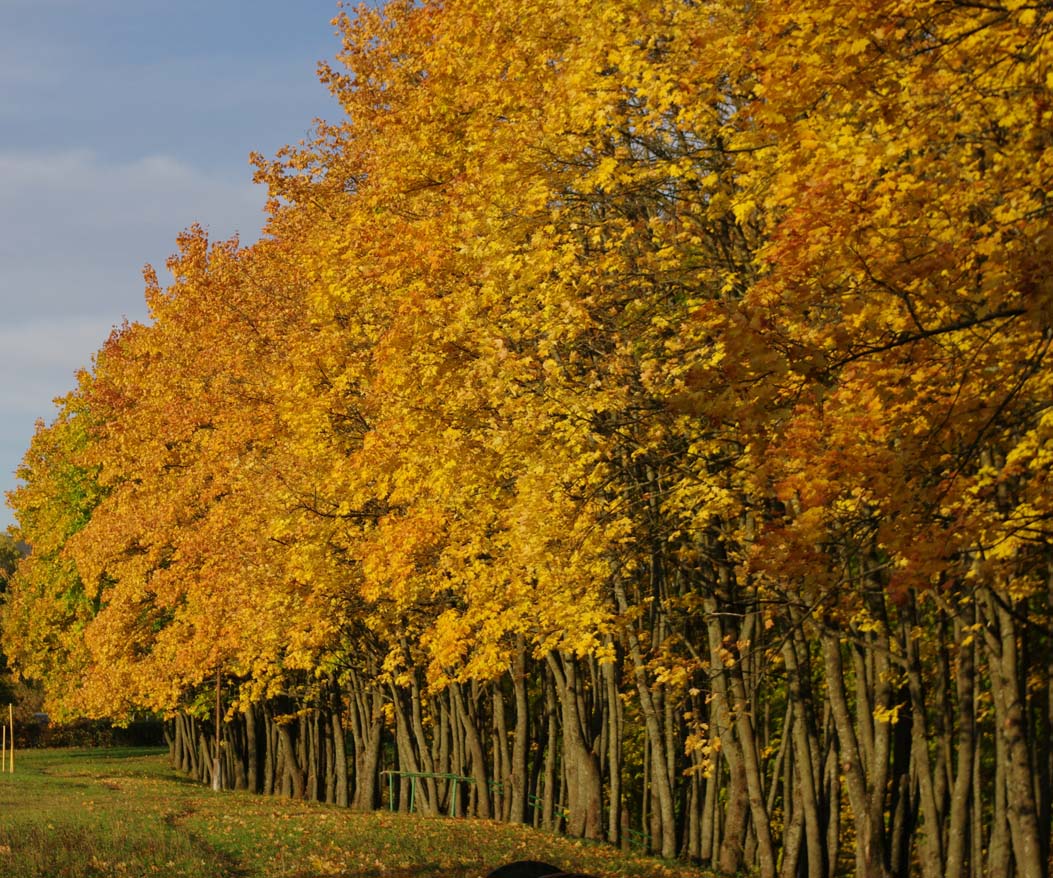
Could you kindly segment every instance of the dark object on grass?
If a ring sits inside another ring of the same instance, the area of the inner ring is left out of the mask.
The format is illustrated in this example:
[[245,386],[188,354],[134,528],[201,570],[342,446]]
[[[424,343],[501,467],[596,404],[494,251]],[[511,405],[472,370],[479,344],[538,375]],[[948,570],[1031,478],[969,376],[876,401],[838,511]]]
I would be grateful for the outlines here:
[[533,860],[513,862],[496,868],[487,874],[486,878],[594,878],[583,873],[561,871],[559,867]]
[[561,871],[559,867],[533,860],[527,860],[513,862],[496,868],[488,873],[486,878],[547,878],[552,875],[557,874]]

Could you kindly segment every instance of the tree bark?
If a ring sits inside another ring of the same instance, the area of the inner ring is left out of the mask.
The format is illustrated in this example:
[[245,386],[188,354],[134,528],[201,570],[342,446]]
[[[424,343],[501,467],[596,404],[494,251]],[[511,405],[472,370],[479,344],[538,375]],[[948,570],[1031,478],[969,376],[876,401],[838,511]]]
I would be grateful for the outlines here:
[[471,771],[474,779],[478,816],[488,820],[492,815],[488,785],[487,763],[479,732],[467,711],[460,684],[452,682],[451,691],[460,721],[466,745],[471,758]]
[[[870,798],[868,793],[862,752],[858,743],[844,688],[844,676],[840,640],[835,632],[827,631],[822,634],[822,648],[833,717],[841,747],[841,767],[844,774],[856,829],[856,871],[858,878],[888,878],[879,842],[874,837]],[[865,725],[871,720],[867,717],[861,725]]]
[[527,763],[529,740],[529,707],[527,687],[527,666],[526,647],[521,634],[517,639],[517,647],[513,659],[512,676],[515,710],[515,721],[514,740],[511,758],[511,786],[508,818],[511,823],[524,823],[527,818],[527,796],[528,784]]
[[1020,683],[1016,624],[1012,614],[1002,598],[987,593],[987,605],[991,620],[996,623],[999,634],[998,643],[988,638],[995,712],[1000,734],[1004,741],[1006,760],[1007,815],[1014,861],[1019,878],[1046,878],[1045,865],[1042,861],[1034,783],[1031,773],[1031,758],[1026,737],[1025,706],[1027,695]]
[[574,657],[564,654],[549,653],[546,658],[553,675],[562,718],[563,751],[569,812],[568,829],[569,834],[601,841],[603,831],[601,817],[602,788],[598,762],[585,737],[585,720],[581,712],[578,670]]
[[297,747],[290,730],[290,723],[277,723],[277,729],[281,745],[281,753],[284,764],[284,777],[283,782],[287,782],[291,789],[291,796],[298,800],[303,799],[305,794],[305,776],[304,769],[297,753]]
[[[661,855],[669,860],[676,856],[675,813],[672,790],[669,779],[666,745],[647,674],[646,665],[639,637],[631,624],[624,628],[629,654],[632,661],[637,695],[651,750],[652,780],[652,789],[657,800],[662,836]],[[626,594],[620,578],[614,577],[614,590],[619,611],[624,615],[629,611]]]
[[339,685],[334,678],[331,682],[331,712],[330,716],[333,747],[334,778],[335,786],[334,796],[336,804],[341,807],[347,807],[349,803],[349,792],[348,763],[344,725],[342,696]]

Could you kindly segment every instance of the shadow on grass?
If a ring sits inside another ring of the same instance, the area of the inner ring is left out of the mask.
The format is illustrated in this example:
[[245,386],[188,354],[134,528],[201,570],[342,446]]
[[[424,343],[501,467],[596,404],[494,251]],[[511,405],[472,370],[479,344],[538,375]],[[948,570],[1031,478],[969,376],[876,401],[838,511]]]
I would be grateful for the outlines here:
[[337,874],[329,873],[319,873],[308,871],[294,873],[293,878],[466,878],[482,874],[479,864],[474,863],[457,866],[443,866],[437,863],[399,869],[386,869],[360,870]]
[[167,750],[162,747],[108,747],[98,748],[64,751],[63,755],[67,758],[76,759],[99,760],[116,760],[149,757],[166,754]]

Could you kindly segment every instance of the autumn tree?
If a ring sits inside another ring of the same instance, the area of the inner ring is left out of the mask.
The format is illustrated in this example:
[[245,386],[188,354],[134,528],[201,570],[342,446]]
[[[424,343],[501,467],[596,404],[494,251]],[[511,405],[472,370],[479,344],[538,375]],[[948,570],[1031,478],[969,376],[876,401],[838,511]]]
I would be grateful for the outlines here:
[[[168,289],[149,282],[152,324],[117,331],[27,461],[44,454],[15,503],[42,566],[22,563],[4,624],[27,645],[77,630],[75,688],[44,662],[37,672],[86,710],[102,710],[104,691],[171,714],[175,762],[202,778],[215,753],[201,723],[220,714],[223,758],[239,784],[265,792],[530,822],[694,858],[712,869],[814,877],[1048,875],[1051,794],[1049,294],[1049,10],[1025,5],[605,2],[588,6],[456,0],[369,7],[339,16],[340,54],[321,74],[345,115],[256,169],[273,198],[264,241],[250,247],[184,234]],[[75,622],[54,615],[31,637],[28,608],[55,603],[49,575],[88,601]],[[84,480],[91,502],[69,490],[58,470]]]

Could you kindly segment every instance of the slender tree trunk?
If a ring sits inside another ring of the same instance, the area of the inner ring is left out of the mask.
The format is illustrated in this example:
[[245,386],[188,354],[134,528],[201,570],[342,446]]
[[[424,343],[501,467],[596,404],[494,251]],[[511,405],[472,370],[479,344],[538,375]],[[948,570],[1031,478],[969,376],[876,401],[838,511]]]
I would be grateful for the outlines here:
[[748,711],[748,702],[739,660],[732,668],[730,674],[731,687],[735,700],[734,712],[736,728],[741,745],[751,814],[758,847],[757,851],[761,878],[774,878],[776,870],[774,848],[770,833],[770,821],[764,798],[763,780],[761,775],[760,760],[752,719]]
[[804,816],[799,797],[801,788],[800,784],[794,784],[793,788],[794,792],[787,806],[788,813],[783,845],[780,878],[793,878],[797,875],[801,852],[801,845],[804,832]]
[[[450,688],[447,693],[450,711],[452,750],[452,773],[465,777],[468,770],[468,758],[465,752],[466,747],[464,737],[461,730],[461,722],[457,703]],[[467,813],[470,806],[470,792],[463,783],[457,787],[454,805],[454,813],[463,816]]]
[[[639,638],[633,626],[629,625],[624,629],[629,653],[633,666],[637,696],[644,721],[652,756],[652,789],[656,797],[659,812],[662,838],[661,855],[669,860],[676,856],[675,815],[672,790],[669,780],[666,745],[647,674],[646,665]],[[623,584],[619,578],[614,577],[614,589],[619,610],[624,616],[628,611],[628,604]]]
[[[827,684],[834,721],[840,743],[842,769],[845,779],[856,828],[856,865],[857,878],[886,878],[882,852],[874,836],[869,797],[864,769],[864,758],[857,739],[844,688],[844,676],[840,640],[836,633],[827,631],[822,636],[822,648],[826,671]],[[869,722],[869,717],[860,724],[865,727]]]
[[986,875],[990,878],[1001,878],[1012,875],[1010,868],[1012,854],[1009,841],[1008,824],[1007,787],[1005,773],[1005,765],[1007,760],[1005,738],[996,726],[994,735],[995,751],[995,768],[993,784],[993,800],[988,848]]
[[257,709],[255,704],[250,704],[245,712],[246,748],[246,779],[247,789],[254,794],[260,792],[259,773],[259,745],[257,739]]
[[306,790],[308,799],[312,801],[320,801],[319,792],[323,771],[319,729],[319,714],[318,710],[312,710],[309,717],[304,717],[301,723],[301,732],[306,756],[307,778],[307,785]]
[[[956,749],[957,761],[950,806],[950,813],[947,831],[947,851],[944,872],[946,878],[956,878],[966,873],[964,867],[970,834],[970,807],[973,797],[973,774],[976,746],[974,657],[975,647],[971,635],[967,638],[959,621],[955,626],[956,638],[959,645],[959,654],[956,679],[958,740]],[[975,603],[971,603],[968,620],[970,627],[975,621]]]
[[351,806],[355,811],[372,811],[378,804],[378,790],[383,722],[382,718],[383,696],[377,685],[372,680],[367,684],[357,672],[351,672],[349,684],[348,714],[353,742],[354,760],[354,789]]
[[201,773],[200,777],[197,778],[199,782],[212,785],[215,774],[215,763],[212,750],[213,743],[202,729],[198,739],[198,762]]
[[292,736],[290,723],[277,723],[277,729],[281,745],[281,752],[285,770],[283,784],[286,780],[290,788],[291,796],[298,800],[303,799],[305,795],[305,772],[297,752],[297,746]]
[[[383,732],[383,727],[379,703],[374,704],[375,712],[365,727],[361,745],[356,747],[356,759],[354,776],[355,788],[352,806],[355,810],[362,811],[374,810],[378,800],[377,794]],[[374,693],[371,700],[380,702],[379,693]]]
[[788,692],[790,701],[794,706],[794,714],[791,727],[786,733],[793,740],[793,758],[797,768],[796,800],[800,807],[804,828],[805,850],[808,878],[826,878],[826,847],[823,841],[815,762],[820,757],[810,737],[808,727],[812,705],[806,700],[802,683],[802,671],[797,655],[797,643],[795,635],[784,639],[782,653],[787,671]]
[[558,723],[555,693],[555,684],[553,671],[548,666],[546,670],[545,705],[547,729],[547,746],[545,751],[542,811],[542,826],[549,831],[555,828],[554,819],[557,754],[556,754]]
[[[621,781],[622,769],[623,710],[616,675],[616,663],[612,661],[604,664],[602,670],[605,684],[606,704],[606,713],[608,720],[608,764],[610,795],[608,817],[608,840],[613,844],[618,844],[621,833],[622,801]],[[609,640],[608,645],[615,651],[614,643]]]
[[527,763],[529,740],[529,707],[527,687],[527,661],[525,644],[521,635],[517,639],[517,647],[513,661],[512,676],[515,710],[515,727],[513,748],[511,758],[511,780],[509,821],[513,823],[524,823],[527,818],[527,792],[528,786]]
[[342,733],[338,717],[330,710],[326,710],[322,717],[320,734],[324,742],[325,770],[325,801],[329,804],[336,804],[337,796],[336,733],[337,731],[342,739]]
[[477,797],[478,816],[488,820],[492,815],[488,785],[487,762],[478,729],[467,711],[460,684],[452,683],[451,690],[459,717],[466,745],[471,758],[472,775],[475,780],[475,793]]
[[194,718],[184,714],[184,730],[186,739],[189,770],[191,776],[196,780],[200,781],[204,775],[199,764],[198,730],[197,724]]
[[[829,757],[825,760],[824,782],[826,790],[827,812],[826,843],[828,878],[835,878],[839,873],[839,864],[841,833],[840,828],[842,808],[842,798],[840,742],[835,732],[832,729],[826,737],[830,751]],[[827,713],[833,713],[827,704]],[[824,720],[824,726],[828,725]]]
[[717,810],[717,800],[720,787],[721,763],[717,758],[705,778],[700,831],[700,844],[699,857],[703,866],[715,866],[720,844]]
[[243,724],[242,715],[236,714],[232,721],[227,724],[228,736],[229,765],[232,773],[227,776],[233,776],[236,790],[248,790],[248,781],[246,769],[247,746],[244,742],[245,734],[243,730]]
[[989,649],[991,668],[991,681],[996,716],[1007,759],[1005,776],[1007,799],[1007,816],[1014,860],[1019,878],[1046,878],[1045,864],[1041,860],[1042,845],[1040,841],[1033,779],[1031,775],[1031,758],[1026,737],[1025,705],[1027,696],[1020,684],[1016,627],[1013,617],[1003,601],[988,593],[988,606],[992,621],[996,622],[1001,636],[994,649]]
[[[399,771],[404,773],[400,778],[400,811],[408,810],[411,805],[414,809],[418,808],[426,813],[436,813],[423,784],[406,776],[406,773],[415,774],[422,772],[410,733],[410,723],[403,703],[405,691],[391,682],[390,692],[395,713],[396,742],[398,751]],[[414,784],[416,791],[413,803],[409,802],[409,791]]]
[[222,741],[221,730],[222,720],[221,697],[221,674],[217,667],[215,680],[214,745],[214,753],[212,765],[212,789],[216,791],[223,789],[222,757]]
[[265,751],[264,762],[263,793],[272,796],[275,792],[275,785],[277,756],[275,742],[276,732],[269,707],[265,705],[262,713]]
[[[907,660],[907,676],[911,707],[911,749],[920,788],[921,812],[923,820],[922,833],[922,873],[925,878],[941,878],[944,867],[942,844],[942,821],[936,795],[935,782],[929,756],[930,731],[928,726],[920,657],[917,644],[911,630],[905,626],[903,634],[905,652]],[[917,626],[918,621],[915,617],[912,621]]]
[[499,819],[508,822],[510,813],[511,773],[511,758],[508,747],[508,735],[505,714],[505,707],[500,679],[491,683],[494,740],[493,749],[493,761],[494,777],[498,784],[495,793],[495,812]]
[[581,712],[578,670],[573,656],[550,653],[546,658],[552,671],[561,710],[564,763],[570,815],[568,829],[570,834],[596,840],[601,840],[603,831],[601,817],[602,787],[597,759],[585,737],[585,718]]
[[348,759],[346,749],[346,740],[344,726],[342,697],[339,685],[334,678],[331,683],[332,710],[331,715],[331,732],[333,744],[333,755],[335,786],[335,803],[342,807],[347,807],[349,803]]
[[[434,774],[435,768],[431,756],[431,752],[424,728],[422,717],[422,696],[415,670],[410,676],[411,685],[410,694],[410,711],[411,727],[418,754],[421,770],[429,774]],[[428,813],[438,814],[439,800],[435,779],[430,777],[418,782],[418,787],[427,790],[426,806]]]

